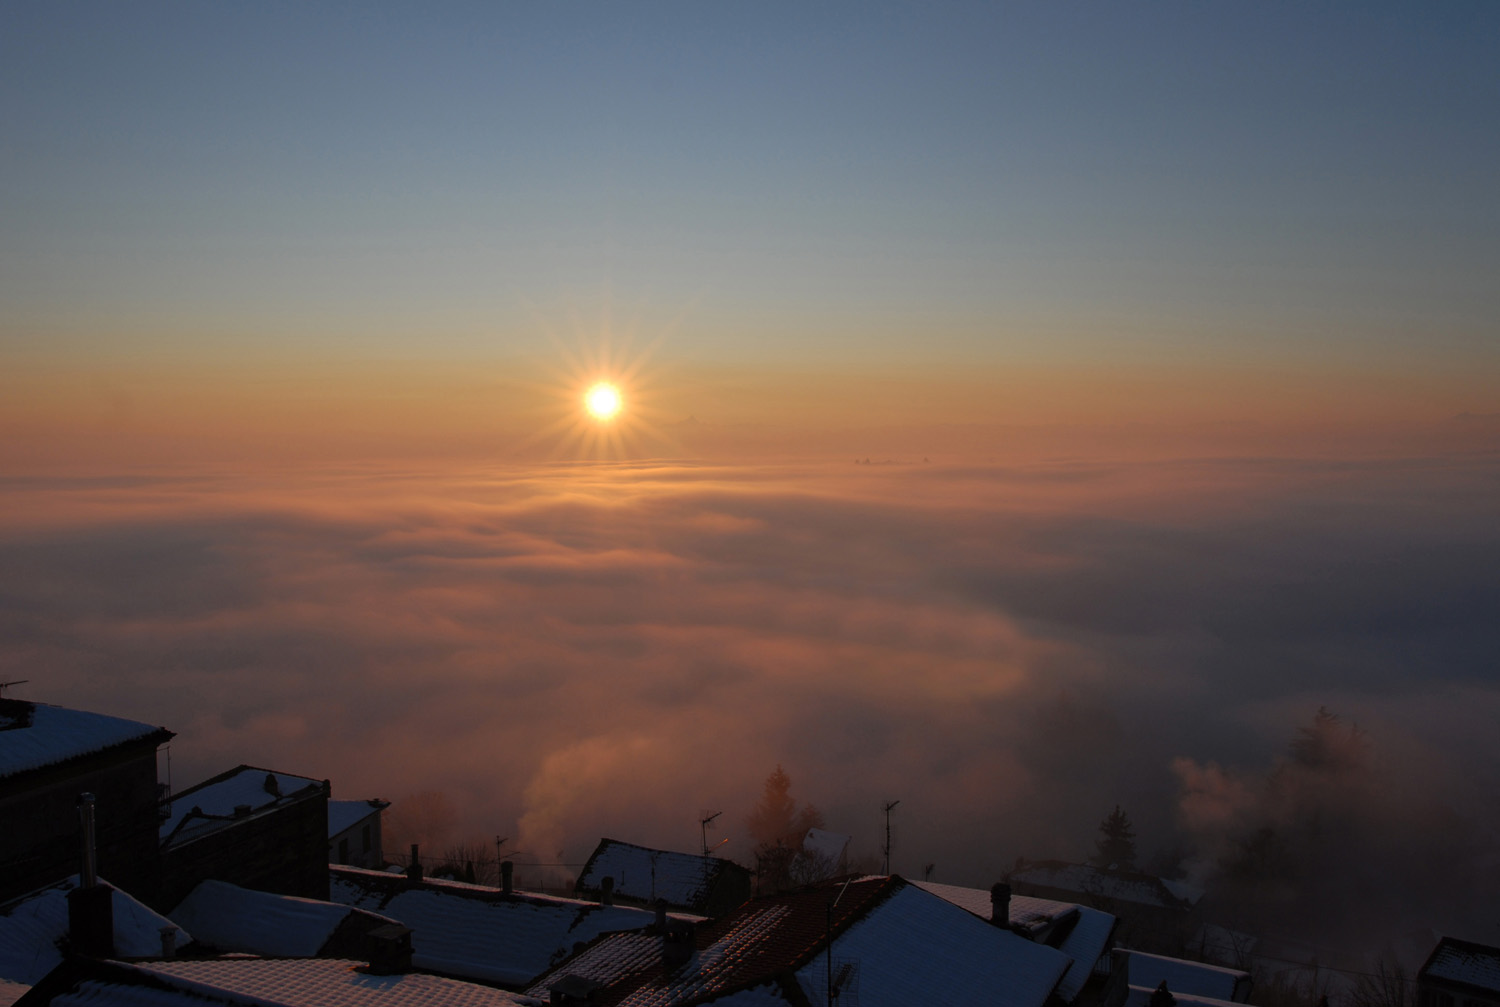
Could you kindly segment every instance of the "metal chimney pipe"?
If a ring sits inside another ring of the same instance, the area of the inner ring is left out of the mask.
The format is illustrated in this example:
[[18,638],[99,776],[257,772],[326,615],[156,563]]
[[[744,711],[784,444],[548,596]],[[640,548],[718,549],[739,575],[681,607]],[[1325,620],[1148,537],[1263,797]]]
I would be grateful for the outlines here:
[[95,795],[87,792],[80,795],[78,806],[80,818],[82,851],[81,878],[81,887],[86,888],[96,887],[98,880],[96,856]]

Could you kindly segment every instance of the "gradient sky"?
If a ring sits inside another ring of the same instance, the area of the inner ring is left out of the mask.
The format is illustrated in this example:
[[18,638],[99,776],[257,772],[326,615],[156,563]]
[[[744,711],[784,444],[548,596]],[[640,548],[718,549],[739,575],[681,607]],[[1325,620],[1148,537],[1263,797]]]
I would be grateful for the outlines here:
[[[580,858],[600,835],[690,848],[703,809],[722,809],[743,857],[741,821],[777,762],[863,854],[874,853],[881,802],[904,802],[896,870],[987,887],[1018,855],[1084,857],[1108,808],[1127,803],[1148,853],[1179,849],[1208,881],[1224,849],[1266,822],[1295,838],[1331,791],[1376,796],[1329,812],[1359,837],[1291,915],[1333,931],[1373,921],[1462,928],[1489,910],[1467,898],[1500,884],[1491,838],[1500,826],[1496,620],[1500,587],[1500,8],[1493,4],[442,4],[15,4],[0,10],[0,676],[31,679],[20,695],[169,725],[179,786],[243,761],[334,780],[337,797],[450,795],[459,832],[518,836],[531,856]],[[1356,779],[1312,777],[1287,761],[1287,743],[1323,704],[1368,728],[1376,755]],[[582,419],[578,395],[589,378],[619,376],[627,409],[608,437]],[[1308,839],[1301,869],[1330,862]]]

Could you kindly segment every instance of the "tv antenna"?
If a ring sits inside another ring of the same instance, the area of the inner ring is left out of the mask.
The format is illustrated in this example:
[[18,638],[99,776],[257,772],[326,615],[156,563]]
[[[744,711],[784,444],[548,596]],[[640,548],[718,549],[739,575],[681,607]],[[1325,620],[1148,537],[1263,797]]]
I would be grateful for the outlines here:
[[[705,857],[712,851],[707,842],[707,829],[712,826],[713,821],[722,815],[722,811],[717,812],[705,813],[704,817],[700,819],[700,823],[702,838],[702,850]],[[729,841],[727,837],[712,848],[716,849]]]
[[30,680],[13,680],[9,681],[0,682],[0,697],[3,697],[5,688],[16,685],[27,684]]
[[900,800],[885,802],[883,807],[885,818],[885,845],[883,850],[884,858],[884,865],[883,874],[890,875],[890,855],[892,846],[891,835],[890,812],[899,805]]

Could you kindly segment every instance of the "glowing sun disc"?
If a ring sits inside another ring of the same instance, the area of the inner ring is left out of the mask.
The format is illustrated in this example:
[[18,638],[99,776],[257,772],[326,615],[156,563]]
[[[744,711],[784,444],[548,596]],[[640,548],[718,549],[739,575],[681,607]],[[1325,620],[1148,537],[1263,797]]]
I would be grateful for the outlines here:
[[606,420],[613,418],[621,409],[622,401],[620,392],[615,386],[606,382],[601,382],[591,387],[585,395],[585,404],[588,412],[597,419]]

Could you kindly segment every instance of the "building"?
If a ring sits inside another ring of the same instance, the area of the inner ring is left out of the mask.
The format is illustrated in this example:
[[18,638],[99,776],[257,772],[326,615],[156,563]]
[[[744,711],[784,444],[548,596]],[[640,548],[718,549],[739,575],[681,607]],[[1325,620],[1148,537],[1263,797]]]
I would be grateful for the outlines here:
[[663,919],[648,930],[603,935],[533,984],[527,993],[555,1004],[605,1007],[684,1007],[711,1002],[722,1007],[770,1007],[775,1004],[857,1003],[863,1007],[911,1007],[914,1003],[985,1004],[994,1007],[1044,1007],[1068,967],[1067,956],[994,925],[896,876],[840,879],[748,901],[732,913],[698,926]]
[[1500,948],[1444,937],[1438,943],[1417,975],[1418,1007],[1500,1007]]
[[[0,1003],[10,1003],[3,997],[5,985],[25,989],[37,983],[64,961],[64,949],[70,945],[70,917],[69,894],[79,888],[76,875],[0,904]],[[162,954],[164,930],[175,948],[187,947],[193,940],[192,934],[115,888],[110,893],[112,954],[127,956],[152,956]]]
[[1126,949],[1115,949],[1108,990],[1103,999],[1104,1007],[1147,1007],[1152,994],[1163,985],[1185,1007],[1221,1007],[1248,1002],[1253,983],[1248,971]]
[[340,1007],[541,1007],[538,1002],[498,989],[405,970],[387,970],[362,960],[230,957],[123,962],[74,958],[57,967],[19,1002],[24,1007],[45,1007],[54,1003],[128,1004],[139,1007],[326,1007],[336,1004]]
[[81,793],[94,793],[98,872],[139,897],[148,898],[156,886],[158,809],[157,748],[175,736],[169,730],[125,719],[14,699],[0,698],[0,823],[0,899],[24,893],[79,872],[81,846],[78,804]]
[[670,910],[706,916],[718,915],[734,909],[751,896],[752,872],[738,864],[711,856],[658,850],[606,838],[601,841],[583,868],[575,887],[581,897],[597,900],[603,897],[606,877],[611,879],[613,898],[622,903],[651,907],[663,899]]
[[176,905],[204,880],[219,880],[255,890],[327,901],[328,891],[327,855],[329,783],[242,765],[174,795],[159,828],[162,878],[155,905],[166,910]]
[[1071,962],[1056,991],[1058,997],[1066,1003],[1077,1003],[1082,995],[1101,990],[1108,973],[1109,957],[1117,924],[1115,917],[1099,910],[1071,903],[1012,894],[1008,886],[999,883],[988,890],[926,882],[912,882],[918,887],[956,905],[985,920],[1007,926],[1012,932],[1061,951]]
[[243,953],[275,957],[306,957],[351,958],[368,954],[371,934],[398,921],[346,905],[255,891],[214,879],[201,882],[169,915],[170,920],[194,935],[198,944],[215,953]]
[[1055,861],[1020,862],[1005,878],[1017,895],[1057,900],[1087,906],[1114,915],[1119,922],[1116,939],[1127,946],[1168,953],[1184,952],[1198,931],[1198,920],[1193,908],[1201,894],[1186,884],[1165,881],[1153,875],[1131,871],[1101,869],[1092,865]]
[[362,801],[328,801],[328,859],[330,863],[376,869],[384,866],[381,828],[382,812],[389,806],[389,802],[377,799]]
[[395,920],[412,930],[413,965],[426,971],[520,988],[604,932],[640,929],[654,924],[657,917],[654,911],[433,879],[414,881],[406,876],[331,865],[331,900]]

